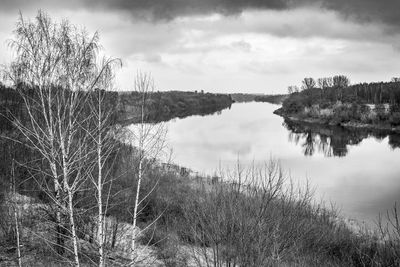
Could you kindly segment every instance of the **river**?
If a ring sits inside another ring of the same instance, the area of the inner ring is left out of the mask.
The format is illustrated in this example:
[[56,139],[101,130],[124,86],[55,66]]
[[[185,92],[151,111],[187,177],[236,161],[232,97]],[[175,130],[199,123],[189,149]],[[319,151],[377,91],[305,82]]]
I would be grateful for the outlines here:
[[400,151],[397,147],[400,141],[399,136],[376,132],[356,131],[351,131],[338,127],[324,127],[304,124],[285,122],[283,118],[272,113],[280,106],[271,104],[250,102],[234,104],[230,108],[216,114],[207,116],[193,116],[181,119],[177,119],[167,122],[168,131],[167,138],[168,146],[173,149],[172,158],[173,162],[204,174],[213,174],[221,165],[223,169],[233,167],[239,158],[241,164],[261,163],[267,161],[272,157],[279,160],[287,175],[291,177],[295,183],[302,185],[308,181],[315,190],[315,201],[323,200],[327,204],[334,203],[343,216],[371,224],[375,222],[379,214],[391,209],[396,201],[400,200]]

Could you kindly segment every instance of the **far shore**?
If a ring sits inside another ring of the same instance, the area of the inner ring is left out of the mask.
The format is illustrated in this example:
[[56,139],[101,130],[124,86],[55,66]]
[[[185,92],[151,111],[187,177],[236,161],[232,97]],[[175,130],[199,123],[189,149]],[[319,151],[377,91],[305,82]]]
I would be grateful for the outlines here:
[[369,124],[353,121],[342,123],[333,123],[328,120],[324,118],[319,118],[305,117],[294,114],[287,114],[283,112],[282,108],[280,108],[276,110],[275,109],[274,114],[278,115],[286,119],[293,121],[309,123],[316,124],[327,125],[334,126],[332,125],[340,126],[351,129],[358,129],[377,130],[384,131],[392,133],[400,133],[400,126],[394,127],[388,124]]

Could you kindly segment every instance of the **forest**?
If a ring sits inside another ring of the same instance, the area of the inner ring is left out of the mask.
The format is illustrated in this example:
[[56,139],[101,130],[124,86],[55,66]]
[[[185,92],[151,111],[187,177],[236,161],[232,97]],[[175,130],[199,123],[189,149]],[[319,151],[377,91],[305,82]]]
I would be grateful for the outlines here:
[[398,78],[394,78],[389,82],[383,82],[363,83],[352,85],[349,84],[349,78],[343,75],[338,75],[331,78],[326,78],[318,79],[318,84],[313,78],[304,78],[300,91],[297,86],[289,86],[288,91],[290,95],[283,103],[282,108],[275,113],[287,116],[295,116],[299,118],[313,118],[318,120],[323,123],[342,125],[356,125],[358,123],[384,129],[396,129],[400,124],[400,82]]
[[[204,115],[211,114],[226,108],[230,108],[233,102],[231,96],[226,94],[199,93],[195,92],[169,91],[162,92],[158,91],[156,92],[151,92],[151,96],[146,106],[146,122],[158,122],[167,121],[173,118],[181,118],[193,115]],[[119,123],[126,124],[138,122],[140,120],[134,115],[138,113],[134,108],[139,106],[140,99],[140,95],[137,91],[127,92],[104,91],[104,101],[105,105],[116,108],[116,112],[113,115],[113,123]],[[0,128],[5,129],[11,129],[11,120],[7,118],[7,114],[14,114],[23,115],[23,99],[16,89],[0,84],[0,97],[1,101],[0,114]],[[33,89],[25,85],[19,84],[20,90],[30,91],[32,95]]]
[[[364,231],[361,227],[352,229],[334,208],[314,203],[311,187],[307,185],[301,188],[294,185],[275,158],[260,166],[243,167],[238,160],[235,170],[222,171],[212,176],[199,175],[186,168],[173,164],[170,154],[165,150],[166,132],[165,123],[149,123],[173,118],[182,112],[207,112],[229,106],[232,102],[231,96],[183,92],[157,93],[151,75],[139,73],[135,76],[133,92],[123,95],[114,92],[114,74],[120,66],[120,60],[112,58],[99,58],[99,40],[97,34],[90,36],[84,31],[79,31],[67,21],[56,23],[41,10],[32,21],[26,21],[21,15],[17,22],[13,44],[15,59],[4,71],[4,80],[1,86],[0,173],[0,265],[11,266],[250,266],[398,266],[400,257],[400,230],[396,207],[386,216],[392,227],[381,222],[378,233],[374,234]],[[306,92],[292,94],[284,103],[284,107],[292,97],[305,98]],[[128,128],[119,122],[125,120],[135,121]]]
[[[230,108],[233,102],[231,96],[226,94],[218,94],[198,92],[169,91],[164,92],[154,91],[146,106],[146,122],[156,122],[167,121],[173,118],[181,118],[193,115],[204,115],[211,114],[226,108]],[[138,112],[134,110],[141,98],[138,92],[119,93],[119,112],[118,117],[120,122],[125,123],[134,123],[138,121],[138,118],[134,116]]]

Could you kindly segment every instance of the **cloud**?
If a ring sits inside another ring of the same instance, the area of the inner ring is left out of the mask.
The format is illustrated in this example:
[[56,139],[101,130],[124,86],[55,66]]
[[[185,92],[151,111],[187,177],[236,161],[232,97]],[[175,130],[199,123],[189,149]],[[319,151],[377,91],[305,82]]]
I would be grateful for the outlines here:
[[206,15],[216,13],[226,15],[232,15],[239,14],[245,10],[252,9],[269,9],[280,10],[288,8],[287,0],[136,0],[132,1],[120,0],[85,0],[81,1],[75,0],[65,1],[43,0],[38,1],[14,0],[2,0],[1,5],[3,11],[16,10],[24,8],[59,8],[80,9],[78,8],[93,9],[112,10],[129,14],[136,19],[148,19],[156,21],[163,20],[171,20],[177,17],[195,15]]
[[[400,1],[396,0],[333,0],[322,0],[322,7],[327,9],[336,11],[352,19],[364,22],[381,22],[386,24],[394,28],[400,29],[400,18],[399,14],[400,8]],[[314,0],[305,0],[308,2],[314,2]]]
[[250,52],[251,50],[251,44],[243,40],[239,40],[241,41],[235,41],[231,43],[232,47],[236,48],[243,51]]
[[362,22],[375,22],[387,24],[391,28],[396,31],[400,30],[400,15],[399,17],[400,4],[400,0],[293,0],[136,0],[132,1],[120,0],[72,0],[66,1],[44,0],[35,1],[19,0],[2,0],[0,4],[2,12],[19,11],[17,10],[44,8],[61,9],[65,8],[73,10],[82,9],[91,10],[95,9],[100,10],[113,11],[126,14],[135,19],[142,19],[156,21],[166,21],[181,17],[196,15],[200,15],[221,14],[225,16],[242,14],[242,12],[250,10],[288,10],[301,7],[315,7],[338,12],[347,18]]

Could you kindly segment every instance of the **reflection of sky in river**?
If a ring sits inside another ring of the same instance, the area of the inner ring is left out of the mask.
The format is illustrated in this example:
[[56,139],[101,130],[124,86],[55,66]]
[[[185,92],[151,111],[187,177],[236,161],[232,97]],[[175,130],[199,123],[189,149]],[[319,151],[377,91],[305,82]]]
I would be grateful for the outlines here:
[[370,221],[375,220],[379,212],[384,212],[392,207],[395,201],[400,200],[400,149],[392,149],[388,144],[388,137],[381,140],[371,137],[363,139],[359,145],[347,145],[348,151],[346,157],[327,157],[316,148],[312,156],[304,156],[303,137],[297,145],[289,140],[289,132],[283,125],[283,119],[272,113],[279,106],[263,103],[247,103],[243,104],[234,104],[230,110],[225,110],[219,115],[202,117],[195,116],[168,122],[168,144],[173,150],[173,159],[176,163],[200,172],[212,174],[218,167],[221,162],[222,167],[233,166],[239,156],[242,163],[266,161],[272,156],[280,160],[285,170],[290,171],[292,178],[301,183],[308,179],[316,189],[316,198],[334,202],[345,215],[354,218]]

